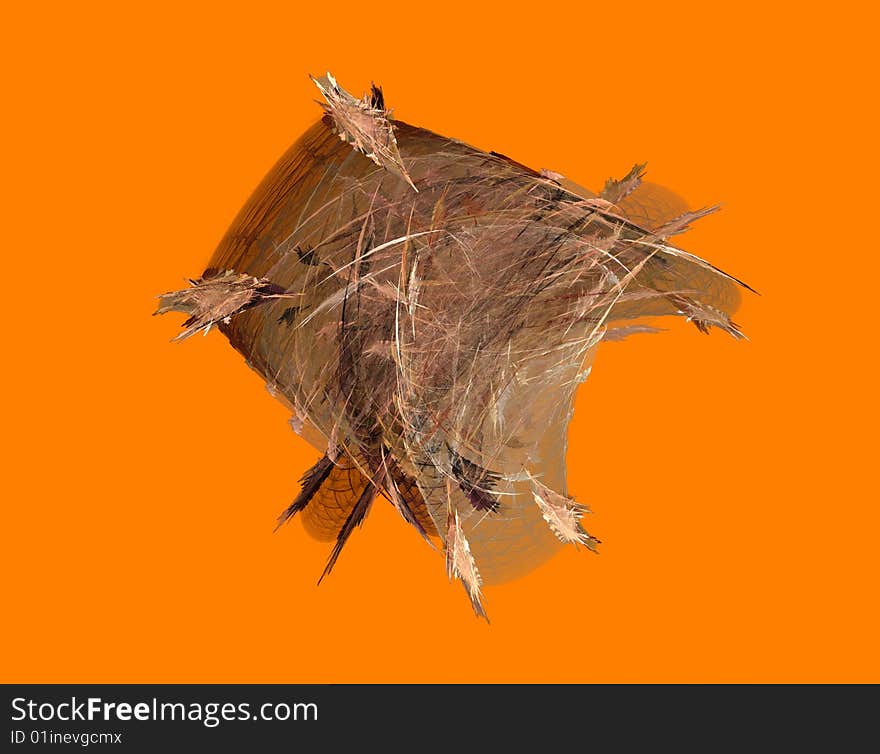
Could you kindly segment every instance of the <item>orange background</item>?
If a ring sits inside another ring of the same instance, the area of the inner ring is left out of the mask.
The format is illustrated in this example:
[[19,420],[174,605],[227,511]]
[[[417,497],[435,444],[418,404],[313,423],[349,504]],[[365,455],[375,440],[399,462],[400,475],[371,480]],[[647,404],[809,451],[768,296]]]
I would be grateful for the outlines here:
[[[875,333],[863,333],[876,281],[874,116],[860,109],[876,89],[871,21],[840,2],[823,12],[775,9],[774,4],[562,3],[482,7],[480,3],[251,4],[232,10],[182,4],[51,6],[6,11],[2,43],[4,90],[4,322],[3,681],[158,682],[515,681],[878,681],[878,504],[869,470],[876,462]],[[217,332],[172,346],[181,317],[150,318],[156,294],[183,286],[183,277],[200,273],[233,216],[270,166],[319,113],[307,74],[328,70],[357,95],[375,78],[398,117],[595,187],[647,159],[650,179],[674,187],[693,205],[723,201],[724,212],[700,222],[680,243],[756,286],[736,318],[752,341],[743,343],[668,321],[669,333],[602,346],[591,378],[580,391],[570,441],[570,490],[595,510],[587,525],[604,543],[599,557],[570,549],[522,580],[486,590],[491,627],[474,618],[461,587],[447,583],[442,563],[387,505],[379,505],[350,542],[331,578],[315,587],[328,547],[308,539],[298,522],[273,535],[274,518],[298,490],[297,478],[317,456],[287,425],[288,414]]]

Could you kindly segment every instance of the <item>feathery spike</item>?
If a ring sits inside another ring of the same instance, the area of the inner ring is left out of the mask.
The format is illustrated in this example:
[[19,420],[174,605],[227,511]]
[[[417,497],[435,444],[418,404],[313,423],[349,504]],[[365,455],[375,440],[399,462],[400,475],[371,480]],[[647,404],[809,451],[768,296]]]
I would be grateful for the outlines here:
[[320,79],[311,78],[326,100],[326,104],[322,105],[332,120],[334,129],[341,139],[373,161],[377,165],[398,175],[418,192],[408,173],[400,155],[390,120],[390,112],[385,107],[384,97],[381,88],[372,85],[371,93],[358,100],[339,86],[330,72]]
[[228,270],[220,274],[210,275],[206,271],[206,275],[196,280],[189,280],[191,288],[159,295],[160,304],[154,315],[163,314],[170,311],[180,311],[191,315],[183,324],[185,329],[172,340],[181,341],[200,331],[207,333],[215,323],[229,321],[231,317],[269,298],[292,297],[300,294],[287,294],[283,288],[264,278],[258,278]]
[[300,492],[291,504],[277,519],[276,530],[296,514],[304,509],[329,475],[334,466],[333,462],[326,454],[312,467],[304,474],[300,480],[302,487]]
[[476,615],[488,621],[488,617],[483,607],[481,599],[481,578],[470,549],[469,544],[462,530],[461,523],[458,512],[450,507],[447,522],[446,553],[446,561],[447,573],[450,579],[457,578],[461,581],[471,601],[472,606]]
[[600,194],[600,198],[612,204],[616,204],[636,189],[640,184],[643,176],[646,163],[635,164],[631,170],[620,180],[609,178]]
[[582,544],[592,551],[597,552],[596,545],[601,542],[587,533],[583,528],[580,522],[583,515],[589,512],[589,508],[550,489],[533,477],[530,477],[534,499],[550,528],[560,541],[577,545]]
[[710,328],[714,326],[726,332],[736,339],[747,339],[736,323],[732,321],[728,314],[712,306],[683,295],[674,294],[667,297],[677,306],[681,315],[685,316],[687,321],[692,322],[702,334],[709,334]]
[[331,554],[319,579],[318,584],[331,572],[348,539],[356,527],[362,525],[370,509],[378,491],[377,487],[373,480],[369,480],[362,493],[339,532]]

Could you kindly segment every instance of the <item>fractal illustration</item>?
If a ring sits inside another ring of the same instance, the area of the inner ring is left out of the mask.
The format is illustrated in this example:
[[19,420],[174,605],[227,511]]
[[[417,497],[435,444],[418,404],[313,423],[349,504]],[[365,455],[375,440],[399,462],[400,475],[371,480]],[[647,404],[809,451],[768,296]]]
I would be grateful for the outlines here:
[[157,313],[175,310],[189,315],[177,340],[216,327],[292,413],[291,426],[323,455],[302,475],[300,492],[280,516],[279,524],[298,515],[310,536],[334,543],[323,575],[329,574],[350,536],[377,502],[389,502],[428,544],[444,554],[448,575],[461,581],[477,614],[485,617],[481,586],[516,578],[552,556],[565,543],[594,550],[598,543],[581,525],[587,508],[570,497],[566,485],[566,436],[576,390],[586,378],[599,343],[656,330],[639,319],[667,315],[683,316],[705,334],[714,326],[737,338],[744,337],[732,319],[743,283],[668,241],[717,207],[691,211],[668,189],[643,181],[643,164],[594,193],[549,170],[536,171],[499,153],[487,152],[395,119],[379,86],[357,100],[328,75],[314,81],[325,101],[323,116],[285,153],[240,211],[204,271],[187,289],[162,295]]

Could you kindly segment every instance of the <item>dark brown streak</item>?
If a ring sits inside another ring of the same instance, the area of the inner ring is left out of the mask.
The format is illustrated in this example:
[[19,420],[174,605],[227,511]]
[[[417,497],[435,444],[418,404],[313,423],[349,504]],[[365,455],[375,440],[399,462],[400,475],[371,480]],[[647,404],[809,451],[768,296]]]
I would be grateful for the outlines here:
[[354,529],[362,524],[379,490],[371,479],[367,484],[357,502],[337,535],[337,540],[322,574],[318,581],[319,585],[330,572],[334,566],[343,548]]
[[492,488],[498,477],[451,450],[452,456],[452,471],[462,491],[466,496],[474,509],[478,511],[496,513],[500,507],[500,502],[492,493],[485,488]]
[[382,87],[371,82],[371,86],[370,105],[373,109],[378,110],[385,111],[385,102]]
[[383,463],[386,469],[385,476],[386,480],[385,487],[390,501],[399,512],[406,522],[413,526],[425,540],[430,542],[430,538],[422,525],[418,520],[414,512],[408,502],[400,491],[396,480],[407,478],[402,470],[398,467],[393,458],[383,454]]
[[276,526],[276,530],[296,514],[304,509],[329,475],[334,466],[333,461],[325,454],[319,461],[304,474],[300,480],[302,489],[290,506],[280,515]]

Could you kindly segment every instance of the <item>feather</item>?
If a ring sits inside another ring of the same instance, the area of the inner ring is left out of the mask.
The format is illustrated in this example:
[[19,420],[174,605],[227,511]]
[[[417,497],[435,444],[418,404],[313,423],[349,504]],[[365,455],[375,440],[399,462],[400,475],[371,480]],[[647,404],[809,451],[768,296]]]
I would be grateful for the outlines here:
[[483,607],[481,599],[481,578],[470,549],[469,544],[462,530],[461,523],[458,512],[450,508],[448,516],[446,539],[446,559],[447,573],[450,579],[457,578],[462,582],[469,597],[476,615],[482,617],[488,621],[488,617]]
[[616,204],[636,189],[640,185],[646,163],[635,164],[626,176],[619,180],[609,178],[600,194],[600,198],[612,204]]
[[377,493],[377,487],[373,481],[369,480],[359,498],[339,532],[331,554],[319,579],[318,584],[331,572],[345,544],[355,528],[362,525]]
[[452,457],[452,472],[458,483],[461,490],[468,499],[472,507],[477,511],[494,513],[499,510],[500,502],[492,492],[493,487],[497,482],[498,476],[484,469],[449,449]]
[[548,488],[532,476],[531,480],[534,500],[538,506],[544,519],[560,541],[577,545],[582,544],[592,551],[597,552],[596,545],[601,542],[587,533],[581,525],[581,519],[584,514],[589,512],[589,508]]
[[[282,514],[278,517],[276,529],[285,523],[297,513],[305,508],[326,479],[334,467],[333,461],[325,455],[312,467],[304,474],[300,480],[302,487],[300,492],[294,500]],[[302,426],[302,422],[300,418],[300,431]]]
[[417,191],[403,163],[390,120],[390,113],[384,106],[384,96],[381,89],[373,84],[371,95],[358,100],[339,86],[330,72],[320,79],[311,78],[326,99],[326,105],[322,105],[332,120],[334,130],[340,137],[379,166],[398,175]]
[[231,317],[269,298],[288,297],[299,294],[286,294],[284,289],[265,279],[237,273],[229,269],[221,274],[203,276],[197,280],[190,280],[190,288],[159,295],[160,305],[153,315],[162,314],[171,311],[180,311],[191,315],[183,324],[185,330],[175,337],[173,341],[181,341],[200,331],[207,333],[214,324],[229,321]]
[[405,476],[395,463],[391,457],[383,456],[383,462],[386,468],[385,477],[386,481],[385,488],[392,504],[404,520],[415,528],[427,543],[433,548],[434,546],[426,530],[401,492],[397,480],[403,480]]
[[712,326],[716,327],[726,332],[736,339],[747,339],[736,323],[732,321],[727,313],[710,305],[684,295],[675,294],[668,297],[678,308],[679,313],[686,317],[687,321],[692,322],[701,333],[708,334]]

